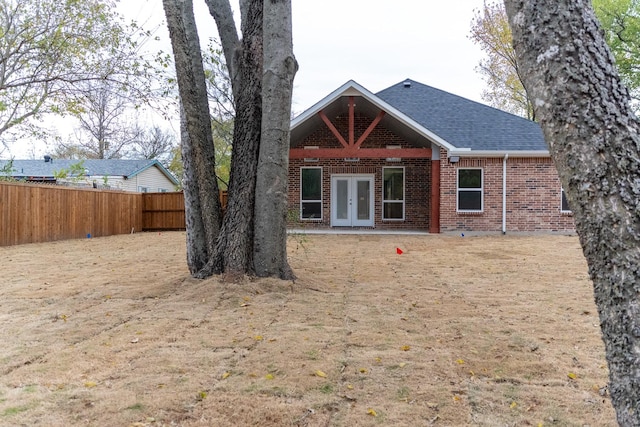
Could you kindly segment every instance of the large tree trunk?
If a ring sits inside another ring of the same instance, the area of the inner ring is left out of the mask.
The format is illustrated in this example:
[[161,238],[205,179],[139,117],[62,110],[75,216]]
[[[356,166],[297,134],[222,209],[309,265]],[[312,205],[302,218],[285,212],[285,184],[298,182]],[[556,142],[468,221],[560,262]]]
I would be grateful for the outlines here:
[[206,87],[200,47],[191,0],[163,0],[165,12],[175,59],[176,72],[182,108],[182,149],[185,166],[185,180],[184,185],[187,226],[187,248],[189,268],[192,276],[202,270],[204,261],[208,261],[214,253],[216,241],[220,230],[221,216],[219,193],[215,171],[215,156]]
[[288,187],[288,161],[290,133],[291,102],[294,77],[298,67],[293,54],[291,15],[291,0],[267,0],[264,4],[264,66],[262,84],[262,131],[256,184],[254,262],[255,271],[258,276],[276,276],[286,280],[294,277],[287,260],[286,243],[287,238],[286,230]]
[[619,424],[625,426],[640,426],[640,125],[630,106],[629,93],[622,85],[590,4],[589,0],[504,0],[513,33],[514,45],[527,87],[531,88],[537,114],[570,204],[593,284],[610,374],[610,391]]
[[253,0],[244,2],[242,29],[243,38],[238,49],[237,36],[230,35],[229,17],[225,15],[230,9],[226,0],[207,0],[209,8],[221,31],[221,37],[226,60],[230,67],[230,72],[233,84],[236,113],[234,129],[228,204],[214,256],[206,267],[200,272],[199,277],[204,277],[216,273],[224,273],[232,278],[242,275],[253,273],[254,211],[256,175],[261,134],[262,106],[262,95],[263,25],[263,0]]

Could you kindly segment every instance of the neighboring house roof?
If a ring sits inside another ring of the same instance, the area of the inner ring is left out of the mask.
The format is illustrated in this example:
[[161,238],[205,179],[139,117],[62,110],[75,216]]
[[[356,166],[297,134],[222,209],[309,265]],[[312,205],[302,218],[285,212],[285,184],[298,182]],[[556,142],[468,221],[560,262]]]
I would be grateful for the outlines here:
[[[48,161],[42,160],[13,160],[13,172],[11,176],[17,179],[26,179],[30,177],[53,178],[55,172],[64,169],[68,169],[75,164],[82,163],[88,176],[117,176],[129,179],[152,167],[157,167],[173,184],[178,185],[179,183],[177,179],[156,159],[126,160],[122,159],[97,159],[77,160],[55,159]],[[0,169],[9,161],[4,161],[0,160]]]
[[418,145],[427,146],[421,139],[425,138],[447,149],[450,155],[502,155],[510,153],[527,156],[549,156],[548,150],[540,126],[536,123],[526,119],[411,80],[407,79],[374,94],[353,81],[349,81],[293,120],[291,125],[292,139],[306,135],[314,127],[321,123],[317,113],[322,110],[328,111],[328,115],[346,107],[339,99],[349,96],[362,96],[364,103],[357,106],[375,117],[376,112],[372,110],[377,108],[387,113],[385,125],[394,132],[404,132],[404,136]]

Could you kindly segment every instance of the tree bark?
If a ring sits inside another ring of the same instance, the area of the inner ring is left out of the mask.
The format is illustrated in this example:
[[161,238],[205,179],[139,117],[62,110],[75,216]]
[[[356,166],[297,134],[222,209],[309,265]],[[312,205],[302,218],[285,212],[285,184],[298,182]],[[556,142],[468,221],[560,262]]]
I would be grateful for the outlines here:
[[185,163],[185,180],[184,185],[187,226],[187,248],[189,268],[192,275],[199,274],[203,267],[202,262],[210,260],[215,250],[216,241],[220,231],[221,211],[217,181],[215,174],[215,156],[203,65],[198,35],[191,0],[162,0],[174,53],[177,79],[182,108],[182,141],[183,159]]
[[589,1],[585,0],[505,0],[516,51],[527,87],[531,88],[535,109],[567,195],[593,284],[609,368],[611,396],[619,424],[625,426],[640,426],[640,138],[640,125],[630,106],[631,99],[627,90],[623,87]]
[[[256,175],[261,134],[262,102],[263,20],[263,0],[251,0],[244,3],[242,29],[243,37],[238,50],[233,46],[223,46],[227,63],[232,63],[234,96],[236,107],[228,203],[219,238],[215,250],[215,255],[201,272],[198,277],[205,277],[212,274],[226,273],[231,279],[246,274],[253,274],[254,211]],[[218,25],[229,30],[228,17],[221,17],[216,5],[226,1],[218,0],[207,0],[211,12]],[[235,37],[228,35],[223,40],[234,43]]]
[[291,12],[291,0],[265,0],[264,5],[264,65],[262,81],[262,125],[255,200],[255,224],[254,263],[255,273],[259,276],[275,276],[284,279],[292,279],[294,275],[288,263],[286,248],[287,235],[286,230],[288,187],[288,176],[291,106],[293,82],[298,66],[293,54]]
[[185,205],[186,245],[187,263],[191,275],[195,275],[205,266],[208,261],[209,251],[208,251],[201,206],[198,194],[198,186],[194,163],[190,137],[186,127],[186,120],[184,111],[181,106],[181,153],[183,161],[183,190]]

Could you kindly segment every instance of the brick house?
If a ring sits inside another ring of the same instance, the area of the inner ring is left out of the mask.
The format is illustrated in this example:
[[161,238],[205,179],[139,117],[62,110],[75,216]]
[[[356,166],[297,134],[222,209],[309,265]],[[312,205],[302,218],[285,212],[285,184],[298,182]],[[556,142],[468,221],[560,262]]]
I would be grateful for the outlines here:
[[289,173],[289,206],[293,216],[291,226],[310,228],[370,228],[396,230],[421,230],[433,233],[470,231],[479,232],[569,232],[574,230],[574,223],[541,131],[537,123],[410,80],[406,80],[374,94],[351,80],[292,120]]

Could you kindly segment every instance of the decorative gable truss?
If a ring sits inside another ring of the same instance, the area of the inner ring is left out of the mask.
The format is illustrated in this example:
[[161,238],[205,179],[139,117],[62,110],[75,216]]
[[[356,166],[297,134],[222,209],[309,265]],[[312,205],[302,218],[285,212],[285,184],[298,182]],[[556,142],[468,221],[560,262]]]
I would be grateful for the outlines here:
[[[357,140],[355,138],[355,115],[354,111],[355,103],[354,96],[350,96],[348,106],[348,116],[349,120],[348,133],[348,141],[342,136],[331,121],[321,109],[318,113],[319,116],[339,142],[342,148],[319,148],[313,150],[313,157],[329,159],[332,158],[431,158],[432,152],[430,148],[362,148],[363,143],[384,117],[386,113],[381,110],[377,116]],[[310,156],[308,149],[300,148],[291,148],[290,153],[290,159],[302,159]]]

